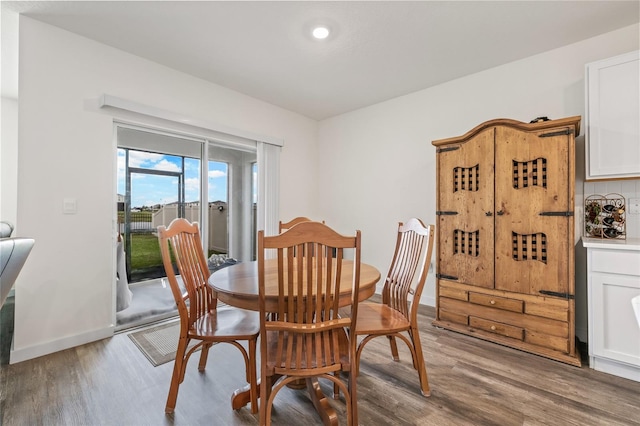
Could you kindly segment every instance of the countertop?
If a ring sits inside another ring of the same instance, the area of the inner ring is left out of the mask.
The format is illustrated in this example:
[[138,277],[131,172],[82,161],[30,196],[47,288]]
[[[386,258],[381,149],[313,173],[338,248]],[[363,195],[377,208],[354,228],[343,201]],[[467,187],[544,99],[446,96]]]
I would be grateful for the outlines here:
[[615,239],[611,239],[591,238],[581,237],[583,247],[590,248],[610,249],[625,250],[640,251],[640,238]]

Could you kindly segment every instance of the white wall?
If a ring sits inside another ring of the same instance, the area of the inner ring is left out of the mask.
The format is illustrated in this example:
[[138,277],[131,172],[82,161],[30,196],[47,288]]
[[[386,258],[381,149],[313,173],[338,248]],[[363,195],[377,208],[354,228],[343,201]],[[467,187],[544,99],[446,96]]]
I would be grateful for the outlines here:
[[[16,219],[17,213],[16,209],[17,197],[17,174],[18,140],[17,124],[18,116],[18,104],[16,99],[2,97],[0,101],[1,123],[0,130],[1,134],[0,155],[0,220],[9,222],[17,227]],[[20,229],[14,229],[13,236],[19,236]]]
[[[577,115],[584,116],[584,65],[589,62],[639,49],[639,25],[626,28],[466,77],[320,122],[318,140],[320,177],[323,181],[319,188],[320,217],[344,232],[357,228],[361,229],[363,237],[363,261],[372,264],[385,273],[392,255],[398,222],[416,216],[428,223],[435,223],[435,149],[431,144],[432,140],[462,135],[484,121],[496,118],[509,118],[527,122],[538,116],[560,118]],[[435,306],[435,282],[431,274],[421,302]],[[577,180],[576,204],[582,204],[582,179]],[[582,171],[584,159],[577,154],[577,168]],[[584,145],[584,136],[579,136],[577,143]],[[577,151],[584,153],[582,145]]]
[[[111,335],[114,316],[114,230],[112,222],[115,205],[115,151],[111,116],[84,109],[85,102],[106,93],[188,117],[246,131],[284,139],[281,160],[280,215],[289,218],[300,214],[317,216],[315,188],[317,122],[296,114],[34,20],[20,17],[18,187],[17,214],[22,234],[35,238],[36,243],[15,287],[15,331],[11,362],[21,361]],[[63,198],[77,199],[77,214],[62,214]]]
[[17,96],[17,79],[18,67],[17,62],[18,42],[17,38],[18,20],[17,14],[2,10],[0,14],[0,28],[2,33],[0,39],[0,63],[1,67],[0,78],[0,141],[0,220],[11,222],[15,227],[13,236],[19,236],[20,231],[17,227],[16,219],[17,187],[17,156],[18,148],[17,115],[18,111]]

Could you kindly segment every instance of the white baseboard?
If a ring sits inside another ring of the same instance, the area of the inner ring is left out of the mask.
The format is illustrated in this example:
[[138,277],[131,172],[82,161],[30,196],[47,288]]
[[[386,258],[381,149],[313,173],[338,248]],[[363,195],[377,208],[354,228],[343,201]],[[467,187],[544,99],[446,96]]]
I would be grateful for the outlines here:
[[435,297],[432,297],[426,296],[423,294],[419,303],[422,305],[426,305],[428,306],[435,307],[436,305],[436,301]]
[[[436,301],[435,297],[425,296],[427,295],[423,294],[419,302],[420,305],[424,305],[436,308]],[[370,298],[377,301],[381,301],[381,289],[377,289],[373,296]]]
[[590,367],[595,370],[614,375],[635,381],[640,382],[640,367],[617,361],[604,358],[594,357],[590,357]]
[[13,364],[53,353],[102,339],[112,337],[114,333],[114,326],[94,330],[84,333],[28,347],[17,349],[14,348],[14,342],[12,342],[9,364]]

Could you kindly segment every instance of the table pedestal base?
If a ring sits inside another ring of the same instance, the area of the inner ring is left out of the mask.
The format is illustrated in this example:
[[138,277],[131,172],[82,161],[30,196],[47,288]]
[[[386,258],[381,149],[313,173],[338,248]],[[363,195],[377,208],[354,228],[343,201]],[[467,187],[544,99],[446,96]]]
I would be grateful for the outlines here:
[[325,426],[338,426],[338,419],[336,411],[330,405],[326,396],[321,389],[318,380],[314,378],[307,378],[306,382],[309,395],[313,404],[321,418]]
[[[293,385],[292,388],[297,389],[303,389],[306,385],[311,401],[322,420],[324,425],[329,426],[338,426],[338,418],[337,413],[334,408],[330,405],[328,399],[321,389],[317,378],[309,378],[298,381],[303,385]],[[250,394],[249,385],[235,391],[231,398],[232,409],[237,410],[247,405],[250,401]],[[257,388],[259,397],[261,383],[258,383]],[[254,411],[252,406],[252,413]]]

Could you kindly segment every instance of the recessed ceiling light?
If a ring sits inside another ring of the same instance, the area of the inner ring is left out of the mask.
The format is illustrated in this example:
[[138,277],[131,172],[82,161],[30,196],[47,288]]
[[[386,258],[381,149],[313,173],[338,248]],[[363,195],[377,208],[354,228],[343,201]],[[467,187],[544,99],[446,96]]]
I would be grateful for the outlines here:
[[328,28],[324,26],[316,26],[312,31],[312,33],[313,37],[320,40],[325,39],[328,37],[329,33],[330,32]]

